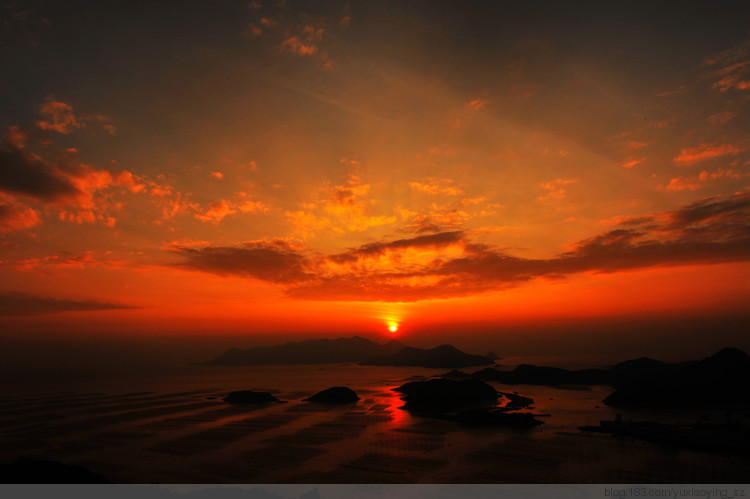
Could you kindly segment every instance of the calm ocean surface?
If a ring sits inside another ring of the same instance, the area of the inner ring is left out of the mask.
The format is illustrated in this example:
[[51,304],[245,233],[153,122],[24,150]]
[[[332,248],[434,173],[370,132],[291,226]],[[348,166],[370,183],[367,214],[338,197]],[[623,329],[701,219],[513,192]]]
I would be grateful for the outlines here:
[[[746,475],[750,468],[747,458],[689,452],[626,438],[579,432],[579,426],[614,418],[616,411],[601,402],[612,390],[605,386],[555,388],[523,385],[513,386],[494,385],[499,391],[516,391],[535,400],[530,410],[546,423],[528,431],[503,428],[468,429],[452,422],[417,416],[399,408],[404,404],[392,389],[410,380],[427,378],[444,373],[447,369],[399,368],[343,364],[333,365],[228,367],[196,366],[97,373],[84,369],[55,377],[49,373],[16,380],[4,387],[0,404],[0,459],[7,462],[22,455],[82,465],[119,483],[462,483],[543,482],[604,483],[629,482],[724,483]],[[344,385],[356,390],[361,399],[357,404],[329,407],[303,402],[304,398],[328,387]],[[227,392],[242,389],[268,391],[287,403],[252,407],[232,407],[220,400]],[[627,418],[693,423],[699,412],[664,413],[619,411]]]

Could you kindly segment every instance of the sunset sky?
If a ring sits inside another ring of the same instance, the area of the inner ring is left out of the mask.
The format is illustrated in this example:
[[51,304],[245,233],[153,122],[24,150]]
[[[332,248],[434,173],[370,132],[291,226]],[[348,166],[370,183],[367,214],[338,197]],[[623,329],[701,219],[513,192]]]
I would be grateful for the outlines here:
[[482,329],[499,325],[625,317],[747,317],[750,298],[750,4],[744,2],[498,2],[245,0],[234,2],[3,2],[0,6],[0,92],[0,329],[6,332],[87,332],[101,334],[336,332],[383,333],[395,322],[405,342],[409,334],[452,325]]

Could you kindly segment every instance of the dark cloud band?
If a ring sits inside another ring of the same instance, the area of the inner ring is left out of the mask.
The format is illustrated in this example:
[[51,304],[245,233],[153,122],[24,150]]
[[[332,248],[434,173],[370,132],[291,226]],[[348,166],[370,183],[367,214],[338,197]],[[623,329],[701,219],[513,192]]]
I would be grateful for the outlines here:
[[108,310],[117,309],[131,309],[135,307],[125,305],[91,300],[71,300],[43,297],[23,293],[11,292],[4,292],[0,294],[0,317],[17,316],[32,316],[63,312]]

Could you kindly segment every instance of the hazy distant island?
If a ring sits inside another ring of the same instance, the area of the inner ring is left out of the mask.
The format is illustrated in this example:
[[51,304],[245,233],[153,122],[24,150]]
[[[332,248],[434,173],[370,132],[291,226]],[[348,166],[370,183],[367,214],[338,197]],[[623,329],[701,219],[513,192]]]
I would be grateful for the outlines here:
[[202,365],[223,366],[280,365],[313,364],[356,363],[368,365],[440,368],[459,368],[494,364],[494,360],[487,356],[465,353],[450,345],[443,345],[430,349],[415,348],[394,340],[382,344],[357,336],[349,338],[325,339],[315,339],[270,346],[259,346],[242,350],[235,347]]

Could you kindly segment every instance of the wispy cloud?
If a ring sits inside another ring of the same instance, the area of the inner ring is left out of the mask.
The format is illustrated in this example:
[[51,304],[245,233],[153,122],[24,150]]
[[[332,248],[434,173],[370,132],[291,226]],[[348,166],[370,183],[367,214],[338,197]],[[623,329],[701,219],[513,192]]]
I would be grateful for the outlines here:
[[750,89],[750,77],[747,76],[750,71],[750,40],[746,40],[736,46],[719,53],[703,61],[703,66],[709,70],[709,77],[715,80],[713,88],[721,92],[726,92],[730,90],[735,90],[744,91]]
[[202,222],[220,223],[226,217],[238,213],[249,214],[262,213],[266,213],[270,210],[263,202],[253,200],[251,196],[244,192],[238,192],[236,200],[228,200],[222,199],[215,203],[211,203],[206,211],[202,212],[195,212],[194,217]]
[[358,173],[359,165],[357,161],[342,158],[340,163],[348,165],[350,170],[339,183],[323,182],[318,189],[318,196],[313,201],[302,203],[299,210],[287,210],[286,215],[289,222],[293,227],[294,235],[306,239],[322,231],[332,231],[339,234],[350,232],[361,232],[371,228],[394,224],[397,220],[397,216],[381,214],[371,214],[371,209],[375,204],[375,200],[370,197],[371,185],[363,180]]
[[415,181],[409,182],[409,186],[416,191],[432,195],[461,196],[465,194],[463,190],[453,185],[453,180],[446,178],[429,178],[422,182],[417,182]]
[[669,183],[664,189],[670,191],[697,190],[719,179],[738,179],[749,176],[747,174],[743,174],[732,169],[718,169],[717,171],[711,172],[703,170],[699,175],[683,177],[675,177],[671,179]]
[[546,192],[537,198],[542,201],[557,200],[561,200],[567,197],[567,191],[566,186],[577,182],[577,179],[567,179],[560,178],[545,182],[544,182],[539,186],[546,191]]
[[53,131],[62,134],[68,134],[76,130],[84,127],[90,122],[100,123],[98,124],[111,135],[116,134],[116,127],[110,124],[108,116],[96,115],[79,115],[75,114],[72,105],[63,101],[50,98],[40,105],[38,111],[41,118],[34,123],[40,130]]
[[711,123],[724,125],[728,123],[734,119],[739,115],[732,111],[722,111],[720,112],[709,115],[707,120]]
[[299,13],[295,16],[293,12],[278,5],[272,5],[265,6],[258,4],[258,8],[253,8],[253,20],[249,22],[244,31],[244,35],[249,38],[264,40],[274,40],[279,50],[284,53],[314,60],[320,68],[334,69],[336,64],[324,47],[324,39],[328,30],[341,30],[347,28],[351,19],[348,7],[345,7],[343,17],[335,16],[303,15]]
[[299,36],[292,36],[282,42],[281,47],[283,50],[302,56],[313,56],[318,53],[318,47],[310,41],[301,39]]
[[490,101],[486,99],[474,99],[468,103],[468,107],[475,110],[479,110],[483,108],[488,104],[490,103]]
[[67,134],[74,130],[84,126],[84,122],[74,115],[72,106],[64,102],[51,99],[42,104],[39,109],[39,114],[43,117],[35,123],[40,129],[54,131],[63,134]]
[[700,162],[727,155],[735,155],[743,150],[731,144],[708,144],[704,143],[696,147],[683,149],[678,156],[674,158],[674,162],[681,165],[688,166]]
[[622,167],[627,168],[631,168],[641,163],[647,158],[644,157],[640,157],[642,158],[629,158],[625,160],[622,164]]

